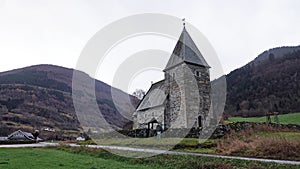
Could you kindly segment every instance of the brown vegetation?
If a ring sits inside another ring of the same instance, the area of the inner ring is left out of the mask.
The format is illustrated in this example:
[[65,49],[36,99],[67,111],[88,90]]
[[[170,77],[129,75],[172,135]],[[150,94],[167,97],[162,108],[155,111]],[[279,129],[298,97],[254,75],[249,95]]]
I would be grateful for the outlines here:
[[299,146],[300,148],[300,143],[298,139],[290,139],[286,137],[281,136],[277,136],[269,137],[264,137],[263,134],[270,133],[287,132],[289,129],[277,129],[266,125],[258,128],[243,130],[244,131],[234,132],[234,131],[230,133],[223,139],[217,142],[217,147],[216,152],[220,154],[227,155],[247,156],[251,157],[266,158],[278,159],[293,160],[300,160],[300,153]]

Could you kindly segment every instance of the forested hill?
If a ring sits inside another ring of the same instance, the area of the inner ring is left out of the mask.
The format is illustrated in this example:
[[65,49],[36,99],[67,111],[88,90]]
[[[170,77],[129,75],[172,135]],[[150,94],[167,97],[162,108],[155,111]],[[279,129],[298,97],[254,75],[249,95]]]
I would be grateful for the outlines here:
[[262,116],[268,111],[277,111],[281,113],[287,113],[300,112],[300,46],[295,47],[283,47],[271,49],[264,52],[251,62],[243,67],[233,71],[227,75],[227,99],[226,103],[225,114],[232,116]]
[[[74,133],[74,136],[78,135],[81,129],[74,108],[72,97],[72,83],[73,69],[50,65],[37,65],[0,73],[0,136],[5,135],[17,129],[20,129],[31,132],[35,129],[51,128],[66,134]],[[97,102],[100,110],[107,122],[118,128],[122,128],[129,121],[123,117],[117,109],[111,97],[111,91],[114,90],[114,95],[122,100],[129,97],[135,105],[136,99],[124,92],[97,80],[95,82],[95,93],[97,98]],[[92,79],[86,74],[81,72],[82,76],[86,79]],[[84,92],[80,93],[84,95]]]

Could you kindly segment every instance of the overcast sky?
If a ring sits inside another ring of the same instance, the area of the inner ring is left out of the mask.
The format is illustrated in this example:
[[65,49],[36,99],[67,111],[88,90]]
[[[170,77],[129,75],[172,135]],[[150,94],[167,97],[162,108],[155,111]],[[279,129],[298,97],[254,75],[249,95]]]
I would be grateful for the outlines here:
[[[212,0],[208,1],[197,0],[193,1],[181,0],[108,0],[104,1],[98,0],[0,0],[0,71],[4,71],[36,64],[51,64],[74,68],[81,51],[87,42],[95,33],[108,24],[121,18],[135,14],[146,13],[159,13],[171,15],[181,18],[184,18],[202,32],[210,42],[216,51],[223,67],[225,74],[244,65],[255,58],[259,54],[268,49],[281,46],[293,46],[300,45],[300,0]],[[166,50],[172,50],[176,42],[174,41],[164,41],[162,47]],[[111,78],[99,75],[96,78],[105,82],[111,85]],[[154,38],[147,37],[142,40],[148,40],[143,45],[153,44]],[[142,41],[137,38],[136,42]]]

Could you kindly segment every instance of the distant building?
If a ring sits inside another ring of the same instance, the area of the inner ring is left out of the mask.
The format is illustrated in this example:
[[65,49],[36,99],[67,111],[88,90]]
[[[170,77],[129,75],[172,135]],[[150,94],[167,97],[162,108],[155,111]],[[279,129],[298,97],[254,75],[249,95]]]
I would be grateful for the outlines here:
[[85,138],[81,137],[77,137],[76,140],[77,141],[85,141]]
[[55,129],[47,128],[43,129],[45,131],[51,132],[55,132]]
[[179,39],[167,64],[164,70],[165,79],[159,82],[153,83],[149,90],[139,104],[133,115],[134,129],[148,128],[155,129],[154,125],[161,124],[164,129],[169,128],[179,128],[202,127],[209,111],[211,102],[210,99],[210,79],[209,66],[189,34],[185,27],[184,27]]
[[[30,133],[19,130],[17,131],[16,131],[12,133],[6,137],[6,140],[19,140],[23,141],[30,140],[34,140],[34,136]],[[37,141],[41,141],[42,139],[38,137],[37,140]],[[4,140],[4,137],[1,138]]]
[[7,137],[0,137],[0,141],[4,141],[8,140]]

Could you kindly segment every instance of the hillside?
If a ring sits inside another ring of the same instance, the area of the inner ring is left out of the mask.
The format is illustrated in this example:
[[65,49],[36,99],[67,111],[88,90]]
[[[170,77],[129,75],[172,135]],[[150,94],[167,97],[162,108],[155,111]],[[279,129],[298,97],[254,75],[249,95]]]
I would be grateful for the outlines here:
[[[77,136],[82,129],[75,112],[72,96],[72,78],[74,70],[52,65],[37,65],[0,73],[0,136],[5,135],[17,129],[22,129],[30,132],[36,129],[40,129],[48,128],[55,129],[60,136],[64,135]],[[296,47],[287,47],[275,48],[264,52],[251,62],[243,67],[235,70],[227,75],[227,97],[225,110],[225,114],[232,116],[262,116],[268,111],[277,111],[281,113],[300,112],[300,46]],[[137,99],[100,81],[95,80],[95,94],[99,109],[102,113],[107,122],[117,128],[123,128],[129,121],[126,117],[130,117],[133,110],[125,100],[129,97],[133,105],[137,105]],[[89,103],[84,102],[79,106],[84,111],[80,112],[89,119],[86,123],[99,123],[95,117],[97,116],[90,107]],[[77,71],[82,78],[80,86],[86,86],[88,81],[94,81],[88,75],[82,72]],[[84,91],[76,91],[77,95],[88,96],[91,94]],[[115,97],[119,101],[117,106],[112,98],[112,90]]]
[[241,116],[245,117],[252,116],[262,116],[268,111],[276,111],[283,113],[299,112],[300,110],[300,46],[296,47],[287,47],[275,48],[264,52],[253,61],[241,68],[235,70],[226,76],[227,78],[227,98],[225,110],[225,114],[232,116]]
[[[49,65],[37,65],[1,73],[0,74],[0,135],[6,135],[12,131],[21,128],[30,132],[34,129],[40,129],[48,128],[55,129],[57,135],[68,135],[77,136],[82,129],[78,121],[74,108],[72,97],[72,83],[73,69],[69,69],[57,66]],[[95,92],[99,108],[107,122],[117,128],[122,128],[129,120],[123,117],[117,109],[112,99],[111,94],[112,91],[121,100],[128,98],[128,94],[120,90],[114,88],[100,81],[95,80]],[[86,81],[93,81],[87,74],[78,71]],[[129,96],[133,103],[136,104],[136,98]],[[126,110],[130,112],[134,110]]]

